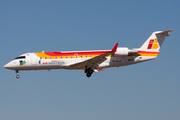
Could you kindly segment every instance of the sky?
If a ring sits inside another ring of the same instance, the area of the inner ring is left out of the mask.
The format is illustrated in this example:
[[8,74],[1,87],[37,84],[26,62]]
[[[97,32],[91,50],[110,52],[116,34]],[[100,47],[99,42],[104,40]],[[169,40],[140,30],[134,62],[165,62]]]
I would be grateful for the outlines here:
[[[0,65],[0,120],[50,120],[54,119],[69,120],[161,120],[180,120],[180,73],[180,58],[178,54],[180,41],[180,27],[179,0],[129,0],[58,0],[30,0],[0,0],[0,56],[1,60]],[[160,50],[160,54],[156,59],[138,64],[116,68],[105,69],[101,72],[95,73],[88,79],[82,70],[60,70],[24,71],[20,71],[20,79],[16,79],[15,71],[4,69],[3,66],[16,57],[24,53],[33,52],[69,51],[94,50],[101,50],[112,49],[115,44],[119,42],[119,47],[139,48],[154,31],[163,31],[171,29],[174,29],[170,36],[166,38]]]

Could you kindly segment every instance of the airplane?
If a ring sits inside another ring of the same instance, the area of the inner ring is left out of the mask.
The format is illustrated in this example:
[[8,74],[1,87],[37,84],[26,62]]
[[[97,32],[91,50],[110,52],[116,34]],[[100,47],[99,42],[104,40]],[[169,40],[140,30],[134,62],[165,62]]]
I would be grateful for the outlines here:
[[8,63],[3,67],[7,69],[13,70],[17,73],[16,78],[20,77],[18,74],[19,71],[28,70],[42,70],[61,69],[80,70],[84,70],[84,73],[85,71],[87,77],[89,77],[95,72],[101,71],[105,68],[115,67],[119,67],[138,63],[154,59],[159,55],[159,51],[166,36],[169,36],[170,31],[171,32],[175,30],[169,30],[165,31],[157,31],[152,33],[151,35],[140,48],[129,49],[126,47],[118,47],[118,43],[116,43],[112,50],[102,50],[84,51],[80,51],[58,52],[46,52],[26,53],[21,55]]

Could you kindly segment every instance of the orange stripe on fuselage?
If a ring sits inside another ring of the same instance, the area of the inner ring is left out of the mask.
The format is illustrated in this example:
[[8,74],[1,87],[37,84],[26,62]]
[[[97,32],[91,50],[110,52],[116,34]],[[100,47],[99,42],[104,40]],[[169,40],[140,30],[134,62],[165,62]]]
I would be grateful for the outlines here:
[[137,52],[141,55],[135,55],[137,54],[133,55],[129,55],[132,56],[158,56],[159,52],[146,51],[139,51]]
[[147,51],[139,51],[137,52],[141,55],[139,56],[158,56],[159,52],[155,52]]

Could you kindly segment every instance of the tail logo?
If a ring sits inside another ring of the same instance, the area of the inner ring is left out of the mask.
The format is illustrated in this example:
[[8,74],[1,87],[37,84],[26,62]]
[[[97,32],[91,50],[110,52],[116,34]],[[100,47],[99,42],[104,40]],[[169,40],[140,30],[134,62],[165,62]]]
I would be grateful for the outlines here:
[[159,47],[158,40],[156,39],[151,39],[149,42],[149,44],[147,48],[148,49],[158,49]]

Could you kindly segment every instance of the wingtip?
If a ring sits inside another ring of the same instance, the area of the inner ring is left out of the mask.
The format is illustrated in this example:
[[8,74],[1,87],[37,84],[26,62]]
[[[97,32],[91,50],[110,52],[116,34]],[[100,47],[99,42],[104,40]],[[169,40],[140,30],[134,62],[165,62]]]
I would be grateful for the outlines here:
[[112,52],[116,52],[118,45],[118,43],[116,43],[116,44],[112,50]]

